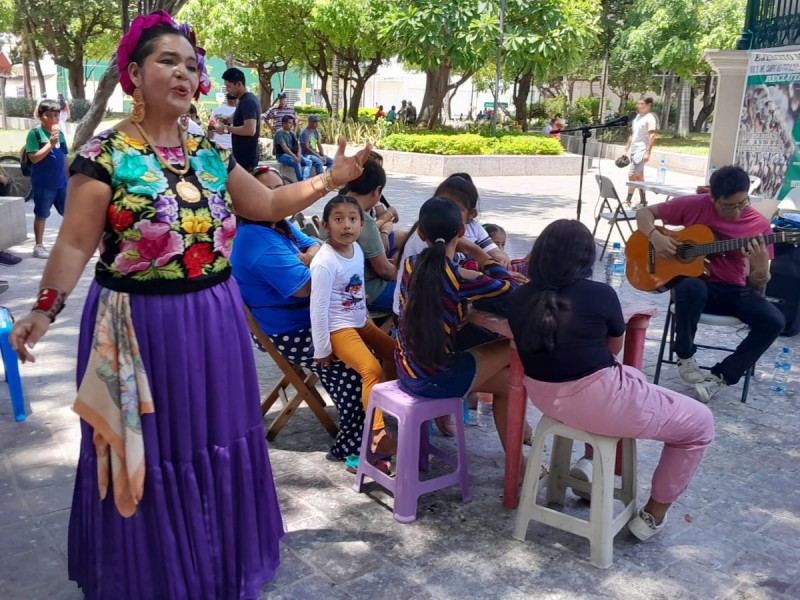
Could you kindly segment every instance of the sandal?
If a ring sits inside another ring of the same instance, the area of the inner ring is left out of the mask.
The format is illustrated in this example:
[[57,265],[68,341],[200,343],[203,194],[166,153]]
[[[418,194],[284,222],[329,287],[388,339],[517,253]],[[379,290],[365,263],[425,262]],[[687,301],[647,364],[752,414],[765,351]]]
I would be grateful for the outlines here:
[[[371,463],[377,469],[388,476],[392,476],[391,461],[390,459],[382,458],[377,458],[375,461]],[[350,455],[346,461],[346,471],[352,474],[356,474],[359,462],[359,456],[355,455]]]

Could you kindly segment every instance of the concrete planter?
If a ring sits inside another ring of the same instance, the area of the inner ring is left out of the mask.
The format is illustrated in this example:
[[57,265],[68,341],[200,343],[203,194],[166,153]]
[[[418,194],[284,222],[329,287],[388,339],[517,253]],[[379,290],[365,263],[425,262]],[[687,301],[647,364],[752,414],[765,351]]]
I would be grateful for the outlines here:
[[[674,171],[687,174],[705,177],[708,166],[708,157],[658,151],[658,140],[655,146],[647,166],[658,168],[661,160],[665,160],[668,171]],[[602,158],[614,160],[623,154],[624,145],[600,143],[589,139],[586,148],[586,156],[593,158]],[[581,135],[562,134],[561,139],[562,144],[566,151],[580,155],[582,143]]]
[[23,197],[0,197],[0,251],[24,241],[27,237],[26,215]]
[[474,177],[489,176],[578,175],[580,168],[580,157],[568,154],[555,156],[547,155],[440,155],[415,153],[376,149],[384,157],[384,167],[387,171],[419,175],[444,177],[457,172],[466,172]]

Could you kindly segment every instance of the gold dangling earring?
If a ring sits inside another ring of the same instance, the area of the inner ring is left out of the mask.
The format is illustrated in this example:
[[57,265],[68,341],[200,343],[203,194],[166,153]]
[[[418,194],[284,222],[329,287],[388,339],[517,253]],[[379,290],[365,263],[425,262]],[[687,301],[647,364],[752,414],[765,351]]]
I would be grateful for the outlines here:
[[145,116],[145,104],[143,100],[141,90],[137,87],[132,94],[133,102],[130,117],[131,122],[138,124],[143,123]]

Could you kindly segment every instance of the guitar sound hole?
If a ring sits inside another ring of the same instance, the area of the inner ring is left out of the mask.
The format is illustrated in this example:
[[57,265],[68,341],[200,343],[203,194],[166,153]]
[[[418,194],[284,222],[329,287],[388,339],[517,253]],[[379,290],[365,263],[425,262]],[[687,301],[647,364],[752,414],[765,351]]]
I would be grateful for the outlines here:
[[695,246],[692,244],[683,244],[677,249],[676,256],[677,260],[684,262],[688,262],[694,258],[693,253]]

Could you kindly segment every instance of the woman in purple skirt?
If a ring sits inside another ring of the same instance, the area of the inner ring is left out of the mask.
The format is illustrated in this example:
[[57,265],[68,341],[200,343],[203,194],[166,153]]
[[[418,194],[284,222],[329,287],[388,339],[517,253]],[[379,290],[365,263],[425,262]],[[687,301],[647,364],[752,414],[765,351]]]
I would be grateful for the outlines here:
[[69,530],[69,573],[90,600],[237,600],[257,598],[278,567],[282,524],[261,421],[258,384],[242,303],[228,260],[236,230],[235,213],[253,221],[275,221],[304,208],[360,174],[370,148],[345,159],[343,139],[332,171],[272,192],[243,170],[228,153],[203,136],[186,135],[176,124],[198,94],[210,91],[202,53],[188,27],[176,25],[165,11],[136,18],[116,51],[122,88],[133,97],[132,116],[86,143],[71,166],[65,219],[44,273],[38,298],[32,312],[16,324],[10,340],[23,361],[34,359],[29,349],[45,334],[99,244],[100,255],[82,318],[78,355],[76,412],[80,415],[83,434]]

